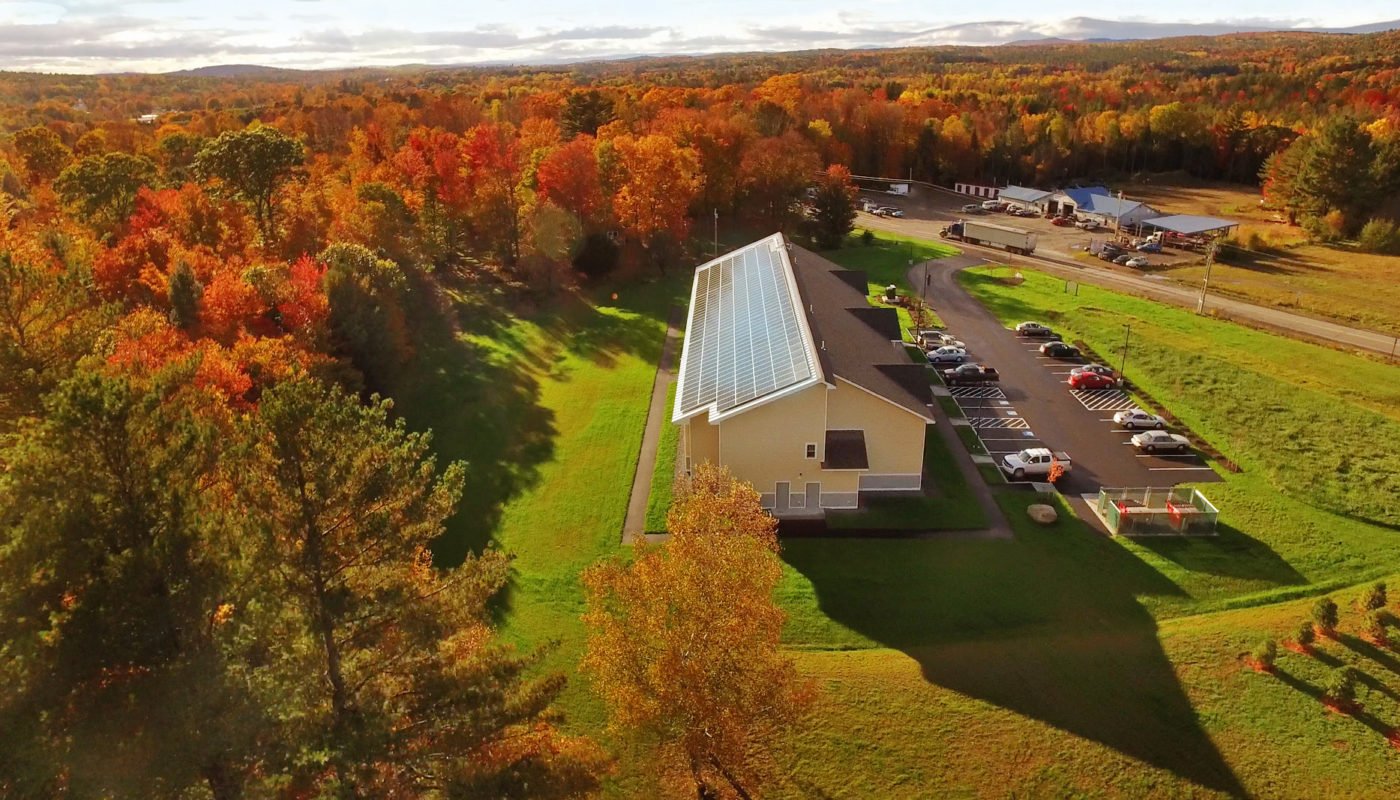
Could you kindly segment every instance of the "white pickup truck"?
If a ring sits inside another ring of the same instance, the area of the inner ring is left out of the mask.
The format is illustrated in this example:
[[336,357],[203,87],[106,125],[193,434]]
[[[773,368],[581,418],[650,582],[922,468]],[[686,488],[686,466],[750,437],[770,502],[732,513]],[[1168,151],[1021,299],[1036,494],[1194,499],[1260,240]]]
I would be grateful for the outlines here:
[[[1046,448],[1029,448],[1013,454],[1005,455],[1000,468],[1016,480],[1031,479],[1054,480],[1070,472],[1072,468],[1070,456],[1063,452],[1053,452]],[[1058,470],[1052,477],[1052,472],[1057,466]]]

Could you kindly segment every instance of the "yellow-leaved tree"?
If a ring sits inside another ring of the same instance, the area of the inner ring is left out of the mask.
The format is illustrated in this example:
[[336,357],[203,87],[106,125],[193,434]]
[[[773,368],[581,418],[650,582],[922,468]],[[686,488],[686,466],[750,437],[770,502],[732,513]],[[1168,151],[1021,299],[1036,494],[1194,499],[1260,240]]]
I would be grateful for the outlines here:
[[781,576],[775,520],[760,508],[758,493],[723,470],[706,464],[683,487],[668,516],[669,540],[661,545],[640,544],[631,562],[616,558],[593,566],[582,576],[588,591],[588,648],[582,664],[610,709],[612,727],[656,748],[663,782],[675,787],[690,785],[700,798],[749,797],[755,787],[771,777],[773,743],[801,720],[814,697],[814,685],[799,676],[792,661],[779,649],[784,614],[774,603],[773,592]]

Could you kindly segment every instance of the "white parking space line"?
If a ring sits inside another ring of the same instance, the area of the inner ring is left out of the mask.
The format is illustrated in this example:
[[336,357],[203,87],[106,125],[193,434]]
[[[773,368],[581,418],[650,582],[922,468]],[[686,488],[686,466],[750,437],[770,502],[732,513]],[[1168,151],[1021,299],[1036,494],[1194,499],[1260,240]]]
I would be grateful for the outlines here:
[[1193,459],[1197,458],[1196,454],[1140,454],[1135,457],[1142,458],[1182,458]]
[[1211,467],[1171,467],[1169,468],[1148,468],[1148,471],[1211,471]]

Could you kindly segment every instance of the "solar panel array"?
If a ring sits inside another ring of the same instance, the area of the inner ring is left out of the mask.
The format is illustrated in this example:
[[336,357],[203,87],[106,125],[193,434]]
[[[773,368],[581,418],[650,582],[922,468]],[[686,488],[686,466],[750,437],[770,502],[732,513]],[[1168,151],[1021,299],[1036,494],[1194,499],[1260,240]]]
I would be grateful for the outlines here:
[[688,415],[714,403],[716,415],[815,376],[816,369],[809,356],[796,298],[788,282],[781,243],[775,248],[771,237],[734,252],[696,273],[691,319],[686,338],[678,406],[681,415]]

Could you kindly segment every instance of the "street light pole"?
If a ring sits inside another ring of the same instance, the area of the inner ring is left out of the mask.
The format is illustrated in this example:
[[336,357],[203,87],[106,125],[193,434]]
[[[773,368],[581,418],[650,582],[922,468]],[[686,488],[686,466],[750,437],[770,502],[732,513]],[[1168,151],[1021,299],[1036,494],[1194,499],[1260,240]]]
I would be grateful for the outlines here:
[[1120,363],[1119,380],[1123,381],[1125,378],[1126,363],[1128,355],[1129,341],[1131,329],[1130,324],[1125,324],[1125,341],[1124,341],[1122,358]]
[[714,252],[712,257],[718,258],[718,236],[717,232],[718,226],[718,212],[717,208],[713,209],[714,230],[713,237],[714,235],[713,246]]
[[1206,257],[1206,269],[1201,294],[1198,302],[1197,313],[1200,314],[1204,313],[1211,272],[1217,244],[1216,240],[1212,240],[1208,246]]

